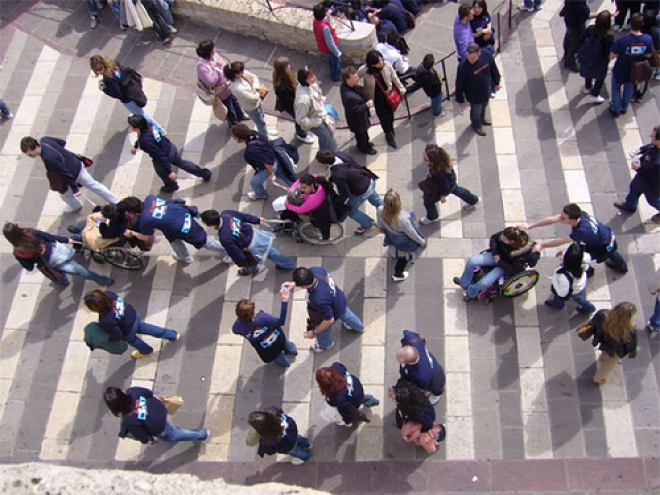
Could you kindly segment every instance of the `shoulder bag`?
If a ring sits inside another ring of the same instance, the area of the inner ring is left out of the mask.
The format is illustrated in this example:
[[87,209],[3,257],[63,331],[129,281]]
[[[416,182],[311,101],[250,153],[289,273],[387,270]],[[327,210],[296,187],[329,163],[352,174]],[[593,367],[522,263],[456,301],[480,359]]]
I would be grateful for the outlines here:
[[[651,79],[652,75],[652,69],[649,60],[645,58],[639,61],[635,61],[631,52],[631,84],[638,84],[647,82]],[[629,39],[628,47],[631,48],[631,39],[629,36],[628,41]]]
[[[197,90],[197,96],[204,104],[208,106],[212,106],[215,102],[217,98],[215,91],[215,87],[210,88],[203,84],[201,80],[200,81],[198,77]],[[197,67],[201,66],[205,66],[210,72],[214,72],[210,65],[202,62],[198,62]]]
[[423,193],[423,198],[429,200],[433,201],[437,199],[439,195],[439,190],[437,184],[431,175],[428,175],[424,180],[418,183],[418,187]]
[[377,75],[372,74],[377,84],[386,97],[387,101],[391,108],[393,112],[396,111],[401,102],[402,97],[398,89],[395,84],[392,84],[392,90],[388,93]]

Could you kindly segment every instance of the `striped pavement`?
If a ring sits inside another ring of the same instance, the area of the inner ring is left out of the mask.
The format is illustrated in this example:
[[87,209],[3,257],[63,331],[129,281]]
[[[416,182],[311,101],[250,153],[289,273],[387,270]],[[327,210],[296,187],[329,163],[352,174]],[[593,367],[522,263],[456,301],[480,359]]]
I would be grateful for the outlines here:
[[[424,216],[416,185],[425,175],[421,158],[425,143],[435,141],[454,157],[460,184],[482,197],[476,211],[464,212],[455,196],[441,207],[441,223],[421,228],[430,240],[406,282],[394,285],[380,235],[373,231],[363,238],[350,236],[355,224],[346,222],[347,238],[334,246],[316,247],[280,235],[275,244],[301,266],[323,265],[346,292],[350,307],[363,318],[368,331],[360,336],[335,328],[337,349],[313,356],[303,335],[305,316],[304,292],[295,291],[287,322],[288,335],[301,351],[289,370],[261,363],[251,347],[231,333],[235,301],[248,296],[267,312],[279,312],[278,286],[290,276],[270,266],[252,279],[239,276],[208,251],[195,252],[191,266],[173,262],[168,244],[159,237],[142,273],[130,273],[91,262],[92,269],[115,277],[115,287],[150,322],[183,332],[178,344],[146,339],[156,348],[153,356],[137,361],[86,349],[81,329],[95,318],[81,304],[81,296],[96,285],[77,280],[66,290],[57,290],[39,275],[20,270],[6,242],[0,242],[3,295],[0,308],[0,460],[111,463],[129,461],[262,462],[245,442],[247,414],[262,406],[281,405],[315,441],[315,462],[352,461],[521,460],[579,458],[649,458],[660,452],[659,343],[640,333],[639,355],[614,371],[605,388],[592,385],[596,352],[572,333],[584,319],[569,310],[554,312],[543,306],[556,261],[549,249],[539,263],[542,279],[534,290],[517,299],[466,305],[450,279],[460,273],[467,257],[486,247],[490,233],[556,212],[567,202],[576,202],[616,230],[623,254],[630,262],[630,273],[623,277],[599,266],[588,288],[589,298],[601,309],[627,299],[638,305],[637,325],[642,328],[653,306],[645,287],[660,264],[660,229],[649,221],[653,211],[643,201],[637,214],[622,218],[610,204],[624,195],[631,173],[626,162],[627,152],[647,142],[651,127],[658,124],[658,84],[652,86],[646,102],[614,122],[604,106],[591,106],[581,94],[579,77],[558,70],[563,30],[556,14],[561,2],[549,0],[543,10],[521,20],[498,60],[504,87],[491,103],[493,125],[487,138],[477,138],[469,127],[468,113],[447,102],[447,117],[433,121],[427,111],[396,123],[398,150],[387,149],[380,127],[370,131],[379,153],[365,161],[379,176],[378,190],[399,189],[405,206]],[[0,92],[15,113],[14,120],[0,122],[0,200],[4,219],[60,233],[83,216],[61,215],[61,200],[48,190],[41,163],[19,154],[20,137],[51,135],[66,139],[70,149],[93,156],[96,163],[91,173],[119,196],[145,196],[161,186],[147,156],[129,154],[133,138],[126,130],[126,109],[99,92],[85,60],[44,44],[17,29],[4,49]],[[210,184],[183,173],[176,196],[202,208],[232,208],[272,218],[271,204],[248,201],[250,171],[242,159],[242,149],[189,89],[145,76],[148,110],[167,129],[169,138],[184,150],[184,156],[214,171]],[[398,375],[394,354],[404,327],[421,332],[447,371],[447,392],[435,410],[448,427],[448,438],[432,458],[400,438],[386,391]],[[101,399],[103,389],[108,385],[152,387],[158,395],[180,394],[187,402],[174,418],[182,427],[210,427],[213,436],[205,445],[161,445],[151,448],[117,438],[118,421],[109,415]],[[315,368],[341,360],[382,403],[369,412],[372,422],[351,430],[324,423],[319,416],[322,401],[312,376]],[[315,145],[301,145],[299,171],[319,172]],[[292,123],[267,116],[287,140],[293,137]],[[336,136],[341,150],[355,150],[350,133],[341,129]],[[539,239],[566,233],[560,225],[532,232]],[[335,87],[328,96],[338,102]],[[271,199],[280,193],[270,186]]]

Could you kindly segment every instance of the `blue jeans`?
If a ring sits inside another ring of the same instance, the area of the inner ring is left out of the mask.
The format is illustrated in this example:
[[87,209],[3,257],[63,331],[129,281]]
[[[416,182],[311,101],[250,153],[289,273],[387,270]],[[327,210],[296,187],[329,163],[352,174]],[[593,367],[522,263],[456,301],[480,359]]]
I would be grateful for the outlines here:
[[[582,291],[581,293],[571,295],[571,299],[578,304],[578,311],[582,313],[591,313],[596,311],[596,307],[592,303],[588,301],[585,295],[585,291]],[[547,304],[552,307],[558,309],[564,309],[566,301],[558,297],[553,293],[551,293],[551,299],[548,299]]]
[[613,72],[611,80],[611,101],[610,112],[622,112],[627,111],[633,96],[635,87],[631,82],[617,82]]
[[137,336],[137,334],[149,335],[155,337],[172,341],[176,340],[177,335],[176,331],[160,327],[141,321],[141,320],[138,314],[137,318],[131,333],[123,339],[130,345],[136,349],[142,354],[149,354],[153,352],[153,348]]
[[362,404],[367,407],[373,407],[379,404],[379,400],[377,399],[373,396],[369,394],[365,394],[364,397]]
[[656,330],[660,329],[660,300],[656,295],[656,299],[654,307],[654,311],[649,320],[649,324],[652,328]]
[[86,268],[80,265],[71,259],[59,265],[51,265],[56,269],[67,274],[75,275],[87,280],[91,280],[100,285],[107,285],[111,282],[111,278],[97,273]]
[[268,136],[268,131],[266,123],[262,105],[260,103],[257,108],[253,110],[249,110],[243,109],[244,112],[249,116],[256,126],[258,132],[267,138]]
[[[339,319],[347,325],[351,327],[353,331],[360,333],[364,333],[364,326],[361,320],[353,313],[351,309],[347,306],[344,314]],[[317,335],[317,341],[320,346],[327,347],[331,346],[333,344],[332,333],[333,324],[327,330]]]
[[331,53],[328,53],[326,56],[329,64],[330,74],[331,79],[335,82],[341,81],[341,61],[339,57],[337,57]]
[[348,216],[359,224],[362,229],[370,229],[373,225],[373,219],[371,218],[359,209],[366,200],[376,208],[383,205],[383,199],[375,189],[375,182],[372,178],[369,188],[361,195],[350,198],[348,204],[351,209]]
[[[502,268],[497,267],[492,253],[487,252],[485,253],[476,255],[471,257],[467,263],[463,273],[460,278],[460,286],[466,291],[466,295],[474,300],[480,291],[490,286],[506,274]],[[494,267],[491,271],[484,275],[479,282],[473,284],[474,270],[479,267]]]
[[166,132],[164,128],[147,113],[143,110],[145,109],[140,107],[134,101],[130,101],[123,104],[127,110],[131,113],[136,115],[140,115],[144,117],[146,121],[160,133],[163,134]]
[[255,173],[250,180],[251,187],[255,193],[257,198],[263,198],[267,197],[267,192],[264,186],[264,184],[268,178],[269,174],[268,170],[264,169]]
[[485,117],[486,109],[488,105],[488,100],[484,103],[470,103],[470,118],[472,127],[475,129],[482,128]]
[[627,264],[620,253],[616,249],[616,251],[611,252],[605,262],[607,266],[621,273],[627,273],[628,269]]
[[311,445],[310,441],[305,437],[298,435],[296,444],[292,450],[287,453],[289,455],[306,461],[313,457],[312,452],[308,450]]
[[442,112],[442,94],[441,94],[430,99],[433,117],[435,117],[439,116]]
[[91,17],[97,17],[99,12],[98,11],[98,7],[96,1],[97,0],[86,0],[90,13]]
[[267,258],[276,265],[277,268],[288,270],[292,270],[295,266],[295,263],[291,259],[284,255],[275,248],[271,247],[268,253]]
[[163,18],[169,26],[173,26],[174,23],[171,10],[174,4],[174,0],[158,0]]
[[279,365],[283,367],[289,367],[291,363],[289,356],[290,355],[296,356],[298,353],[297,349],[294,343],[293,343],[286,338],[284,346],[284,350],[276,357],[274,361]]
[[320,151],[325,149],[330,150],[334,152],[338,150],[338,146],[332,134],[329,129],[324,122],[321,126],[309,129],[310,131],[318,137],[318,147]]
[[231,127],[239,123],[243,120],[245,114],[238,100],[235,95],[231,94],[225,99],[221,100],[227,109],[227,121]]
[[166,442],[193,441],[203,441],[207,439],[208,433],[206,429],[184,429],[174,425],[167,420],[164,430],[156,437],[159,439]]
[[645,198],[649,205],[656,209],[656,210],[660,211],[660,196],[654,196],[647,193],[642,193],[638,186],[638,176],[635,176],[631,182],[629,188],[629,192],[625,200],[625,206],[635,211],[638,207],[640,195],[644,194]]
[[2,115],[7,116],[11,114],[11,112],[10,110],[4,101],[5,100],[0,99],[0,112]]
[[529,8],[533,8],[535,7],[537,8],[541,6],[542,2],[542,0],[524,0],[524,6],[529,9]]

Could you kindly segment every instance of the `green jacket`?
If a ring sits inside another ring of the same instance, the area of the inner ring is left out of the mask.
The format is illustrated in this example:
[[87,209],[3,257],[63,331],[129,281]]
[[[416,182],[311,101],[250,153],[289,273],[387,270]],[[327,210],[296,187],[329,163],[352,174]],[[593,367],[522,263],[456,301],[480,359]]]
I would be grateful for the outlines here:
[[98,348],[106,351],[112,354],[122,354],[127,350],[128,344],[124,341],[115,342],[111,341],[107,332],[96,322],[92,322],[85,326],[84,331],[84,340],[87,345],[92,351]]

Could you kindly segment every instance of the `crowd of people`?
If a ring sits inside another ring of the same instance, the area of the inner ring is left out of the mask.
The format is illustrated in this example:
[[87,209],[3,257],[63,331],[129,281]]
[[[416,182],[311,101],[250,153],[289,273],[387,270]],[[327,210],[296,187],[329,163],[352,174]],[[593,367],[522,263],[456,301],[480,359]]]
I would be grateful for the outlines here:
[[[19,149],[29,158],[43,160],[51,190],[59,192],[67,215],[82,210],[83,186],[108,203],[88,218],[98,225],[101,237],[149,251],[159,230],[171,245],[174,260],[193,263],[187,244],[217,252],[225,263],[237,265],[239,276],[257,275],[268,258],[279,270],[292,272],[291,279],[280,286],[280,317],[256,310],[256,303],[246,298],[237,301],[232,332],[246,339],[264,362],[288,368],[299,351],[284,332],[290,294],[296,288],[304,290],[308,317],[304,337],[314,341],[309,349],[316,354],[334,349],[333,326],[340,319],[345,330],[362,334],[366,325],[347,304],[346,295],[324,267],[301,267],[274,246],[275,236],[263,227],[267,219],[232,209],[202,211],[171,195],[178,190],[178,168],[209,182],[213,172],[183,158],[176,145],[166,137],[167,131],[143,110],[147,103],[140,73],[98,54],[90,58],[90,70],[100,79],[99,90],[122,103],[130,113],[126,124],[138,136],[130,153],[141,150],[150,156],[156,173],[163,183],[159,195],[119,198],[86,171],[93,161],[68,150],[62,138],[24,136]],[[293,71],[290,61],[282,56],[274,61],[272,82],[278,109],[294,119],[295,139],[306,145],[318,139],[317,163],[326,171],[322,176],[296,172],[299,157],[296,148],[267,128],[262,103],[268,89],[239,61],[228,63],[217,51],[213,40],[203,40],[197,46],[198,95],[228,127],[233,140],[245,146],[244,159],[254,170],[247,197],[254,202],[268,198],[268,184],[278,179],[288,189],[281,216],[294,222],[310,221],[327,240],[330,224],[349,217],[357,223],[354,234],[360,237],[376,225],[394,263],[392,282],[404,282],[410,274],[406,269],[427,245],[423,229],[440,220],[439,204],[452,194],[462,200],[466,211],[474,209],[481,198],[458,183],[450,155],[435,143],[426,144],[423,158],[429,172],[421,185],[425,214],[417,224],[414,212],[405,209],[398,191],[391,187],[383,197],[377,191],[378,176],[338,146],[314,69],[306,66]],[[491,236],[488,250],[469,259],[462,274],[453,277],[467,303],[500,278],[512,276],[536,264],[543,249],[568,245],[552,278],[551,295],[544,305],[560,311],[572,298],[579,313],[592,316],[593,342],[602,352],[593,382],[603,385],[621,357],[636,355],[635,306],[627,301],[600,312],[587,298],[588,279],[593,273],[592,260],[625,275],[629,267],[619,251],[614,231],[572,202],[556,215],[500,230]],[[380,0],[348,2],[341,15],[380,26],[377,34],[386,51],[369,50],[361,67],[341,67],[341,50],[324,2],[313,7],[313,28],[320,52],[327,56],[332,80],[340,81],[345,117],[360,152],[370,155],[377,153],[367,133],[375,115],[390,147],[396,149],[393,96],[423,89],[429,98],[433,117],[444,116],[442,90],[431,53],[413,70],[399,49],[396,66],[385,57],[413,25],[423,1]],[[403,438],[433,453],[446,436],[446,427],[437,421],[434,407],[445,390],[445,372],[419,333],[405,329],[396,356],[401,377],[387,392],[396,405],[396,422]],[[610,13],[581,13],[583,18],[596,17],[595,26],[579,30],[572,23],[573,11],[583,0],[567,1],[562,13],[567,26],[564,65],[579,70],[594,103],[598,102],[605,77],[602,64],[590,65],[584,47],[596,39],[605,57],[617,58],[612,78],[613,89],[621,85],[625,95],[613,98],[611,113],[625,113],[635,84],[620,69],[659,50],[653,38],[641,33],[646,18],[634,12],[630,21],[631,37],[612,38]],[[459,5],[454,31],[459,64],[456,81],[456,102],[461,106],[470,103],[470,119],[476,135],[485,136],[487,102],[500,86],[500,74],[494,59],[494,33],[485,0]],[[146,335],[177,342],[181,333],[146,323],[119,293],[94,288],[83,297],[86,308],[100,316],[85,332],[89,347],[120,353],[133,346],[132,358],[141,359],[154,352],[138,335]],[[89,270],[73,260],[81,226],[70,226],[71,238],[7,222],[2,230],[18,262],[29,271],[36,267],[55,284],[67,286],[73,274],[106,287],[114,280]],[[207,429],[184,430],[169,422],[164,400],[148,389],[107,387],[103,398],[111,412],[122,419],[120,435],[151,445],[156,441],[204,441],[211,435]],[[375,407],[380,401],[366,393],[358,377],[337,361],[314,372],[320,393],[325,399],[323,418],[349,428],[370,420],[361,407]],[[252,412],[247,419],[258,455],[286,453],[298,464],[312,458],[312,442],[299,432],[295,420],[276,405]],[[641,195],[660,212],[660,125],[653,130],[650,143],[636,151],[630,164],[636,173],[625,201],[617,201],[614,206],[626,213],[636,212]],[[569,225],[571,233],[556,239],[535,242],[529,231],[553,224]],[[155,21],[172,5],[167,0],[140,0]],[[656,305],[646,329],[653,334],[660,332],[660,291],[655,286]],[[124,2],[107,0],[121,23]],[[97,24],[99,3],[89,0],[93,29]],[[171,17],[164,20],[161,36],[171,37]],[[522,10],[540,9],[541,3],[524,0]],[[361,209],[366,201],[375,208],[375,220]],[[0,114],[9,120],[12,114],[0,99]],[[399,76],[408,74],[412,82],[408,87]]]

